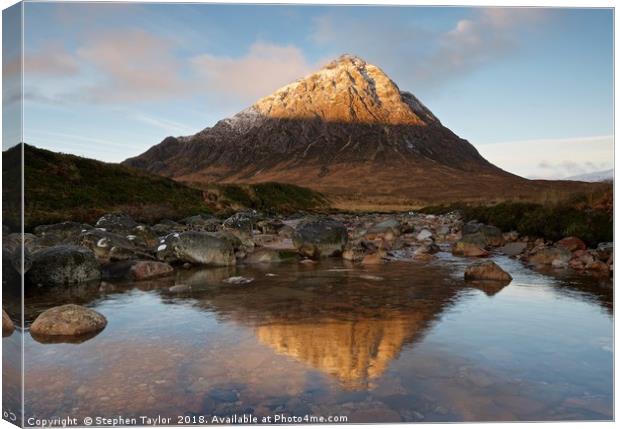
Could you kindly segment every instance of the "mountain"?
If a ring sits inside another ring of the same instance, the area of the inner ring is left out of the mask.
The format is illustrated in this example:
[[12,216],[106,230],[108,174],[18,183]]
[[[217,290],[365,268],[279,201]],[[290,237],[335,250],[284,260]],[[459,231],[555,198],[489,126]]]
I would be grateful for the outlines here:
[[610,182],[614,180],[614,169],[610,169],[608,170],[598,171],[589,173],[572,176],[566,178],[565,180],[581,181],[586,182]]
[[381,69],[355,56],[343,55],[317,72],[281,88],[230,118],[224,119],[192,136],[167,138],[141,155],[127,160],[123,164],[194,184],[219,183],[255,183],[273,181],[306,186],[326,194],[339,208],[374,209],[392,209],[459,200],[487,200],[527,195],[549,184],[527,180],[503,171],[485,160],[469,142],[459,137],[442,124],[437,117],[412,94],[401,90]]

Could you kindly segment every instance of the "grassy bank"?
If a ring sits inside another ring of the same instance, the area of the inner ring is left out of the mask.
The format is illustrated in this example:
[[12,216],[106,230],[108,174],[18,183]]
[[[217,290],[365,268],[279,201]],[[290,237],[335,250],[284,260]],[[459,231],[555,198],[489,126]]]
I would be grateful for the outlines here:
[[[105,213],[122,210],[142,222],[152,222],[165,218],[177,219],[194,214],[207,212],[209,208],[203,201],[202,191],[185,186],[172,180],[132,168],[49,151],[24,144],[25,210],[25,226],[27,231],[37,225],[70,220],[92,223]],[[3,222],[13,229],[18,226],[19,206],[10,203],[20,200],[20,182],[14,178],[19,177],[20,149],[18,146],[3,152],[3,189],[4,194]]]
[[245,185],[235,184],[213,184],[206,186],[205,190],[213,201],[214,208],[223,212],[244,208],[249,208],[267,212],[282,213],[289,213],[302,210],[311,211],[329,209],[329,201],[321,193],[302,187],[290,184],[271,182],[262,183]]
[[512,202],[505,202],[489,206],[461,204],[454,204],[447,206],[435,206],[423,208],[421,212],[432,214],[441,214],[455,210],[459,210],[463,213],[465,221],[476,220],[488,224],[496,226],[504,231],[516,231],[523,235],[539,237],[555,241],[567,236],[577,236],[587,243],[589,247],[594,247],[600,242],[608,242],[613,241],[613,219],[612,192],[611,188],[596,194],[578,194],[562,202],[543,204]]

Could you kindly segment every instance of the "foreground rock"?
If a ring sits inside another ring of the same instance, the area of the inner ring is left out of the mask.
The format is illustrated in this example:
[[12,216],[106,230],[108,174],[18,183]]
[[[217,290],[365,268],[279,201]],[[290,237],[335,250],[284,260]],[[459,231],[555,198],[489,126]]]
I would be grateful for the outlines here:
[[576,237],[567,237],[560,240],[556,243],[556,246],[564,248],[571,252],[579,250],[586,250],[587,248],[586,244],[580,239]]
[[312,219],[301,222],[297,227],[293,239],[293,243],[301,255],[315,259],[322,257],[336,256],[341,254],[347,242],[347,230],[343,223],[329,218],[324,219]]
[[572,256],[571,252],[564,247],[545,247],[540,249],[539,249],[529,256],[529,263],[536,265],[550,265],[557,267],[567,266]]
[[516,256],[524,252],[527,248],[527,243],[523,242],[510,242],[499,248],[498,251],[508,256]]
[[452,249],[452,253],[457,256],[474,257],[485,257],[490,254],[483,248],[476,244],[465,241],[460,241],[454,244]]
[[81,306],[73,304],[69,304],[49,309],[40,314],[32,324],[30,328],[30,332],[33,337],[45,340],[46,337],[78,337],[91,335],[99,332],[104,329],[107,324],[106,318],[99,313],[91,309]]
[[165,276],[173,273],[174,269],[170,264],[164,262],[143,260],[144,261],[124,261],[107,264],[102,267],[102,277],[105,279],[121,279],[139,281]]
[[509,282],[513,279],[509,274],[500,267],[494,261],[485,261],[473,264],[466,269],[464,276],[466,280],[485,280],[503,282]]
[[191,232],[175,233],[165,237],[158,246],[157,251],[157,258],[162,261],[169,262],[188,262],[193,264],[197,264],[217,266],[224,266],[235,265],[236,261],[234,249],[230,242],[210,233],[193,231]]
[[38,251],[32,255],[32,265],[26,275],[31,284],[42,286],[59,286],[80,283],[100,279],[101,273],[99,264],[93,252],[89,249],[85,247],[70,245],[57,245]]
[[3,308],[2,313],[2,335],[3,337],[7,337],[11,335],[14,331],[15,327],[12,321],[9,316]]

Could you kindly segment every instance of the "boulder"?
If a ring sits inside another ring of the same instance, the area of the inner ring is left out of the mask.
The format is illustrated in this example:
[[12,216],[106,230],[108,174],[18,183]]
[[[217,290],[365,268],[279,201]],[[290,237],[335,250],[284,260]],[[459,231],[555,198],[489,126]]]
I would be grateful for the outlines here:
[[505,243],[503,235],[500,229],[494,226],[488,225],[482,225],[479,230],[479,233],[484,237],[487,246],[497,247],[501,246]]
[[433,243],[429,244],[423,245],[417,248],[414,252],[414,257],[418,257],[422,255],[431,255],[439,252],[440,251],[440,247]]
[[327,218],[322,219],[309,219],[302,222],[297,226],[293,239],[293,243],[300,253],[304,256],[316,259],[322,257],[337,256],[341,254],[348,239],[347,230],[343,223],[333,219]]
[[596,273],[601,275],[602,276],[609,276],[610,274],[610,267],[605,263],[601,261],[596,260],[586,265],[585,269],[592,272],[596,272]]
[[26,276],[30,283],[34,285],[49,286],[59,286],[84,282],[92,280],[99,280],[101,276],[100,266],[93,252],[89,249],[85,247],[72,245],[57,245],[38,251],[32,255],[32,265]]
[[509,232],[503,233],[503,237],[504,241],[508,243],[517,241],[519,239],[519,235],[517,231],[511,231]]
[[523,242],[509,242],[497,250],[502,253],[508,256],[516,256],[524,252],[527,248],[527,243]]
[[369,228],[366,233],[367,238],[371,240],[380,236],[386,237],[388,239],[392,239],[400,234],[401,229],[401,225],[400,221],[395,218],[390,218],[383,221],[377,223]]
[[30,332],[33,337],[52,337],[56,336],[69,337],[77,337],[97,333],[104,329],[107,324],[106,318],[99,313],[91,309],[81,306],[73,304],[69,304],[49,309],[40,314],[35,320],[30,327]]
[[484,224],[475,222],[470,222],[463,225],[462,231],[463,235],[462,239],[476,244],[480,247],[492,246],[495,247],[502,246],[505,241],[502,233],[500,229],[494,226]]
[[455,243],[452,249],[452,253],[457,256],[474,257],[485,257],[490,254],[483,248],[475,244],[462,240]]
[[509,274],[500,267],[494,261],[485,261],[483,262],[479,262],[472,265],[467,268],[464,274],[465,280],[484,280],[504,282],[509,282],[513,279]]
[[279,232],[285,225],[281,220],[277,219],[269,219],[263,220],[257,222],[256,226],[262,234],[278,234]]
[[557,247],[561,247],[566,249],[571,252],[579,250],[583,250],[587,249],[586,244],[580,239],[576,237],[570,236],[572,237],[566,237],[560,240],[555,244]]
[[570,251],[563,247],[544,247],[539,249],[534,253],[530,255],[528,259],[531,264],[538,265],[553,265],[555,260],[555,266],[560,266],[560,264],[568,264],[572,256]]
[[462,225],[462,231],[463,235],[473,234],[477,233],[484,224],[481,223],[476,221],[470,221]]
[[216,232],[222,230],[222,224],[221,220],[213,216],[209,215],[199,214],[200,215],[191,216],[180,221],[187,226],[189,230],[193,230],[209,232]]
[[484,249],[487,245],[487,241],[485,237],[482,233],[478,232],[475,233],[465,234],[464,234],[461,239],[460,241],[471,244],[473,244],[479,247]]
[[372,254],[366,255],[362,258],[361,263],[364,265],[376,265],[385,263],[384,256],[385,258],[385,253],[381,251]]
[[137,281],[150,279],[165,276],[173,273],[174,270],[172,266],[164,262],[145,260],[131,260],[127,261],[114,262],[106,264],[102,267],[102,277],[105,279],[121,279]]
[[578,250],[573,253],[572,257],[569,263],[570,267],[577,270],[581,270],[585,269],[588,264],[594,262],[594,258],[592,254],[586,250]]
[[433,234],[430,230],[426,229],[423,229],[417,234],[416,239],[419,241],[423,241],[427,240],[432,239],[433,235]]
[[113,232],[124,235],[129,234],[139,225],[135,220],[128,215],[123,213],[111,213],[103,215],[96,223],[95,226],[104,230]]
[[4,337],[8,337],[14,332],[15,328],[14,324],[5,310],[3,308],[2,313],[2,336]]
[[599,260],[606,261],[611,257],[613,257],[613,253],[614,247],[613,242],[605,242],[603,243],[599,243],[596,249],[596,255]]
[[245,211],[236,213],[225,220],[223,223],[224,228],[229,229],[234,229],[244,231],[250,234],[252,233],[257,222],[257,212],[254,210],[250,211]]
[[66,244],[74,244],[80,235],[84,232],[93,228],[92,226],[77,222],[68,221],[60,223],[48,225],[41,225],[34,228],[34,234],[41,238],[41,242],[47,245]]
[[115,248],[120,248],[130,251],[137,250],[133,242],[125,236],[107,231],[102,229],[92,229],[81,234],[78,240],[78,244],[92,250],[97,258],[102,261],[106,261],[110,260],[110,253]]
[[165,219],[156,224],[151,227],[151,230],[156,234],[161,237],[176,232],[185,232],[188,228],[187,226],[176,222],[171,220]]
[[169,262],[188,262],[193,264],[197,264],[217,266],[224,266],[235,265],[236,260],[233,247],[230,242],[211,233],[194,231],[187,231],[189,232],[176,233],[169,235],[162,239],[157,248],[157,258],[162,261]]
[[3,245],[2,252],[2,276],[3,286],[9,286],[12,290],[17,290],[21,288],[21,281],[19,260],[15,258],[17,253],[21,254],[19,248],[13,249]]

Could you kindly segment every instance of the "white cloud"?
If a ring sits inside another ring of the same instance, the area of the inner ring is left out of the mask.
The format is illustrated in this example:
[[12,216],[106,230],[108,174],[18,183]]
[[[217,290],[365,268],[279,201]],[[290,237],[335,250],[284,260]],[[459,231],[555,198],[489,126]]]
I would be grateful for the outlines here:
[[209,90],[230,95],[254,102],[256,98],[268,95],[277,89],[308,74],[313,70],[313,66],[309,64],[300,49],[291,45],[283,46],[259,41],[252,44],[246,55],[234,58],[204,54],[192,58],[191,62],[195,71]]
[[503,169],[521,176],[529,178],[550,179],[560,179],[576,175],[604,170],[613,168],[614,161],[613,157],[614,143],[614,136],[594,136],[590,137],[559,139],[547,139],[507,142],[475,145],[479,152],[488,160]]
[[171,95],[178,95],[188,90],[188,86],[180,78],[180,69],[177,58],[173,54],[173,47],[169,41],[142,30],[127,30],[102,33],[96,34],[77,50],[77,57],[101,74],[101,78],[96,83],[82,88],[87,98],[96,101],[142,101],[167,97]]

